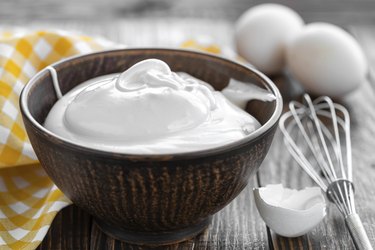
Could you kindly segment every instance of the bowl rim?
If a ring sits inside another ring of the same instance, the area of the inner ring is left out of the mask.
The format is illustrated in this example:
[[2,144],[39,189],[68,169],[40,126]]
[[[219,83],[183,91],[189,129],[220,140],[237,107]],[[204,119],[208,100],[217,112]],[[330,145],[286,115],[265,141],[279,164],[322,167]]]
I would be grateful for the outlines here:
[[127,51],[147,51],[151,50],[155,51],[176,52],[181,52],[194,54],[226,62],[250,71],[275,95],[276,106],[274,111],[270,118],[259,128],[247,136],[239,140],[216,147],[197,151],[184,152],[178,153],[150,154],[134,154],[106,151],[93,148],[81,145],[58,135],[48,130],[41,124],[34,119],[29,110],[27,102],[28,98],[28,94],[35,83],[47,70],[46,68],[42,69],[29,80],[22,90],[19,101],[21,112],[26,119],[41,133],[47,135],[52,139],[59,143],[74,149],[79,149],[80,152],[85,152],[97,155],[108,156],[124,159],[139,160],[146,161],[182,160],[215,155],[240,148],[246,144],[256,140],[276,126],[282,112],[283,104],[282,97],[279,90],[273,82],[264,74],[250,65],[234,61],[221,56],[189,49],[150,47],[151,48],[126,48],[103,50],[91,53],[82,54],[69,57],[56,62],[49,66],[55,67],[61,65],[67,62],[76,60],[82,58],[105,54],[115,53]]

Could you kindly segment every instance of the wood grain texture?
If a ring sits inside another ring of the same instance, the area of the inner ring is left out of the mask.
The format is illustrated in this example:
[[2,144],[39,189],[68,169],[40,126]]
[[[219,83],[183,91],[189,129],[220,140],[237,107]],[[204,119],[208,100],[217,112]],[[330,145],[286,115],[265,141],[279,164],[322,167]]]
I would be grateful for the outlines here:
[[[251,201],[252,197],[251,186],[248,186],[230,205],[216,215],[210,227],[205,233],[190,241],[177,245],[173,245],[169,249],[350,249],[354,249],[340,214],[333,205],[329,207],[327,218],[314,230],[305,236],[293,239],[281,237],[272,232],[267,235],[267,230]],[[91,34],[102,35],[115,41],[138,47],[154,45],[159,46],[177,46],[180,41],[186,38],[202,35],[210,36],[221,45],[231,45],[231,22],[222,21],[212,22],[193,19],[184,20],[168,18],[142,19],[129,19],[107,22],[69,21],[65,19],[48,23],[41,21],[33,21],[29,18],[32,27],[55,27],[78,30]],[[359,213],[373,245],[375,245],[375,156],[374,152],[375,148],[375,98],[374,91],[375,82],[367,82],[362,85],[361,89],[345,99],[344,103],[350,110],[352,118],[352,133],[354,168],[354,181],[356,185],[356,202]],[[127,245],[110,238],[100,232],[87,214],[75,207],[64,209],[59,215],[39,249],[140,249],[139,247]],[[263,164],[259,173],[260,184],[277,183],[281,182],[287,186],[297,188],[314,184],[305,173],[303,173],[285,150],[281,142],[281,135],[277,134],[269,154]],[[355,35],[363,47],[372,67],[375,67],[375,55],[373,47],[375,43],[375,31],[372,25],[357,25],[349,27],[349,31]],[[344,2],[341,7],[341,2],[336,4],[338,8],[366,8],[364,20],[372,22],[375,15],[371,14],[371,18],[365,19],[372,11],[372,2],[359,0]],[[289,92],[289,82],[281,77],[277,81],[289,99],[298,96],[299,91]],[[311,20],[330,16],[326,12],[317,10],[317,15],[311,14]],[[25,24],[22,19],[11,18],[4,24]],[[343,14],[334,22],[342,24],[347,16]],[[311,5],[325,5],[320,1],[312,1]],[[353,14],[347,22],[354,18],[358,18],[358,14]],[[226,18],[231,19],[233,14],[227,14]],[[78,229],[71,232],[73,226]],[[91,230],[89,236],[86,230]],[[331,15],[331,19],[337,18]]]
[[[222,19],[234,21],[248,8],[264,2],[260,0],[181,0],[177,1],[169,0],[109,0],[105,1],[95,0],[67,0],[63,1],[53,0],[40,0],[36,1],[20,0],[4,0],[0,2],[0,20],[12,20],[27,21],[39,19],[50,20],[58,20],[62,21],[69,20],[106,20],[122,18],[157,17],[165,17],[167,13],[169,17],[186,18],[192,17],[197,18]],[[307,22],[318,21],[327,21],[343,25],[357,23],[367,23],[375,21],[375,2],[371,0],[303,0],[296,1],[274,0],[273,2],[284,4],[298,11]]]
[[90,249],[90,245],[91,231],[92,220],[91,216],[82,210],[77,207],[73,205],[66,208],[59,212],[54,220],[50,229],[47,234],[45,239],[38,248],[40,250],[47,250],[51,249],[58,250],[77,249],[82,250],[86,250]]

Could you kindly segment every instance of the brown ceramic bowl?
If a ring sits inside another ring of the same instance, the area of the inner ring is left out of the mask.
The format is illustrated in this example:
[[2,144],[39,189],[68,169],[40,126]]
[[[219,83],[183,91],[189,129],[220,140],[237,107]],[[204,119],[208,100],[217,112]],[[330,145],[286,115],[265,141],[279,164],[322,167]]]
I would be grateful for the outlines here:
[[92,214],[103,231],[116,238],[133,243],[153,245],[167,244],[189,239],[205,229],[209,222],[211,216],[223,208],[243,190],[251,177],[257,170],[267,153],[273,137],[282,108],[282,99],[277,88],[267,77],[255,70],[225,59],[202,53],[182,50],[162,49],[125,49],[94,53],[64,60],[53,65],[56,69],[63,94],[82,82],[94,77],[106,74],[123,71],[137,62],[149,58],[158,58],[168,63],[173,71],[184,71],[211,84],[214,88],[219,90],[226,86],[230,78],[254,83],[274,93],[277,99],[272,102],[253,101],[248,103],[246,110],[259,120],[263,126],[247,137],[234,143],[212,149],[197,152],[146,156],[106,152],[77,145],[46,130],[43,126],[44,120],[57,99],[54,90],[50,73],[45,69],[32,78],[22,92],[20,103],[25,126],[32,145],[42,165],[55,184],[78,206]]

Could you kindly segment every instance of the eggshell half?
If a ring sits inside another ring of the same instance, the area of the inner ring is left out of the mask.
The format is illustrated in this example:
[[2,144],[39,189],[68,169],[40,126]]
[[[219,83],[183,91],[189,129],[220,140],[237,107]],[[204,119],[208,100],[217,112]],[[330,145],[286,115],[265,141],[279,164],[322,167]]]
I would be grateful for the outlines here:
[[318,225],[326,215],[326,204],[320,188],[316,187],[308,187],[302,190],[297,190],[285,188],[280,183],[275,185],[268,185],[265,187],[254,189],[254,197],[257,208],[261,216],[265,222],[273,231],[282,236],[289,237],[297,237],[305,234]]

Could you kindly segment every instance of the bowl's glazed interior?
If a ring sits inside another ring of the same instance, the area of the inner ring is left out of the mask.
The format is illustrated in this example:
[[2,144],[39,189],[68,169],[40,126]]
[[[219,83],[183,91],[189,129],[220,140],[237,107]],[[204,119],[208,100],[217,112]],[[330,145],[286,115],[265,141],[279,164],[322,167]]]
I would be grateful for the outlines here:
[[277,98],[272,102],[250,101],[245,109],[261,122],[262,127],[246,138],[230,144],[216,148],[197,152],[168,155],[154,155],[148,156],[111,153],[83,147],[70,142],[44,129],[42,125],[49,111],[57,100],[50,73],[46,70],[36,75],[25,88],[21,96],[21,108],[26,129],[34,149],[43,167],[55,183],[73,202],[95,216],[105,232],[115,237],[138,244],[166,244],[187,239],[202,231],[208,223],[209,217],[221,209],[239,194],[247,184],[250,177],[258,169],[266,154],[273,137],[282,108],[282,100],[277,88],[263,75],[257,71],[224,59],[206,54],[189,51],[164,49],[127,49],[102,52],[72,58],[53,65],[57,72],[61,90],[63,94],[82,82],[97,76],[123,71],[139,61],[150,58],[156,58],[165,61],[173,71],[183,71],[209,83],[217,90],[224,88],[231,78],[245,82],[251,82],[274,93]]

